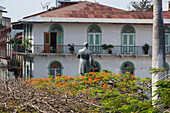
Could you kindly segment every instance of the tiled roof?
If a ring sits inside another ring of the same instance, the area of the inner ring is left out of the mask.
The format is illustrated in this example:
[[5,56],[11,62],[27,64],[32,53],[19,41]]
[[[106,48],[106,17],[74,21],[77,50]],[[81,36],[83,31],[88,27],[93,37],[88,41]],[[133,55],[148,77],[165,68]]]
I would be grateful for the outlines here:
[[[76,4],[71,5],[69,6],[58,8],[51,10],[43,12],[33,15],[26,17],[23,18],[25,19],[31,17],[37,16],[44,17],[51,17],[68,18],[108,18],[125,19],[152,19],[153,17],[153,12],[151,11],[127,11],[111,7],[103,5],[90,2],[85,1],[83,2],[79,2]],[[167,12],[163,12],[164,19],[170,19],[170,11],[165,11]]]

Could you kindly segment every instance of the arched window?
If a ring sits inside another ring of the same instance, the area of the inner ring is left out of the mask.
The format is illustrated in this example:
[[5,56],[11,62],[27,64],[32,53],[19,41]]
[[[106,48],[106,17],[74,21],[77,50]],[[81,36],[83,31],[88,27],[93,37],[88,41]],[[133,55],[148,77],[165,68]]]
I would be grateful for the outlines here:
[[102,37],[102,33],[101,28],[97,25],[92,25],[88,28],[87,32],[88,36],[87,39],[88,44],[89,42],[89,48],[92,53],[100,53],[101,51],[101,47]]
[[50,25],[49,32],[63,32],[63,29],[61,25],[57,24],[53,24],[51,27]]
[[[166,62],[165,65],[165,75],[168,75],[170,70],[169,64]],[[165,77],[168,78],[170,76]]]
[[49,75],[51,75],[55,78],[57,76],[61,76],[62,74],[62,68],[63,70],[62,64],[58,61],[52,61],[49,65],[48,69],[49,67]]
[[133,63],[129,61],[127,61],[122,64],[120,70],[121,68],[121,73],[124,74],[127,72],[130,72],[130,74],[134,74],[135,67]]
[[165,33],[165,52],[168,53],[170,52],[170,30],[168,26],[166,26],[164,27]]
[[124,54],[130,53],[134,53],[135,51],[135,30],[133,26],[129,25],[126,25],[122,28],[121,33],[121,42],[122,48],[121,49],[121,53],[126,53]]
[[96,66],[95,67],[91,66],[90,69],[91,72],[100,72],[101,70],[101,66],[96,60],[95,63]]
[[50,32],[44,32],[44,52],[47,53],[62,53],[63,51],[63,45],[64,41],[63,34],[64,30],[63,32],[63,27],[60,25],[58,24],[54,24],[50,26],[49,31]]

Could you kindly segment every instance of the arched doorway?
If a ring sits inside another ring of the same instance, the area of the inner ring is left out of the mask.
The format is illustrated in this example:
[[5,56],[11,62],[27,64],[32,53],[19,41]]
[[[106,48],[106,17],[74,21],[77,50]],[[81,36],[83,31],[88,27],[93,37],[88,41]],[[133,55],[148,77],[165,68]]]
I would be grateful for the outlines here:
[[55,78],[57,76],[61,76],[62,74],[63,67],[61,63],[58,61],[52,61],[49,65],[48,69],[49,67],[49,75],[51,75]]
[[101,66],[96,60],[95,63],[96,66],[95,67],[91,66],[90,69],[91,72],[100,72],[101,70]]
[[127,62],[122,63],[121,67],[120,70],[121,68],[121,73],[124,74],[127,72],[130,72],[130,74],[134,74],[135,67],[133,63],[129,61],[125,61]]
[[62,53],[63,51],[63,42],[64,44],[63,39],[64,41],[63,35],[63,31],[64,33],[62,26],[58,24],[54,24],[49,28],[49,32],[44,32],[44,52],[47,53]]

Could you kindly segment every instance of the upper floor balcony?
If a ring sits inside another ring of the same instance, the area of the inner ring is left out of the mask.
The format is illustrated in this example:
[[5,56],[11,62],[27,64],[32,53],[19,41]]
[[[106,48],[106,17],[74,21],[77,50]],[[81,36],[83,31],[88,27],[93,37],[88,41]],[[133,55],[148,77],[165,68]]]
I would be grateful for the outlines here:
[[[79,50],[83,48],[83,45],[58,45],[54,46],[34,45],[29,49],[25,49],[23,46],[19,45],[18,45],[15,50],[15,52],[21,53],[23,54],[27,54],[44,55],[70,55],[77,54]],[[105,50],[104,51],[103,47],[95,45],[90,45],[89,48],[92,54],[101,55],[107,55],[111,54],[112,55],[152,55],[152,46],[149,46],[149,49],[144,51],[143,46],[115,46],[112,48]],[[170,46],[166,46],[166,53],[169,54],[170,52]]]

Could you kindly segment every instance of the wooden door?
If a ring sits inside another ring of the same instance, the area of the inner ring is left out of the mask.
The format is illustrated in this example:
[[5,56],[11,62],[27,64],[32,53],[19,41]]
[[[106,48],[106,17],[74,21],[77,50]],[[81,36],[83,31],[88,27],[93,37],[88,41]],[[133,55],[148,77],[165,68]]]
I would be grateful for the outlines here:
[[50,49],[51,37],[50,32],[44,32],[44,53],[50,53]]
[[62,53],[63,51],[63,36],[62,32],[58,32],[56,35],[57,40],[56,38],[56,44],[57,46],[56,47],[57,53]]

